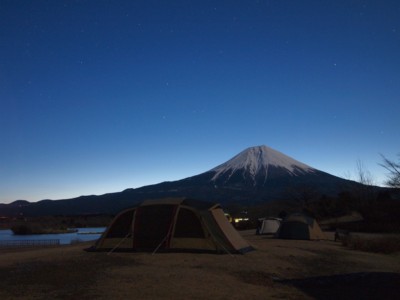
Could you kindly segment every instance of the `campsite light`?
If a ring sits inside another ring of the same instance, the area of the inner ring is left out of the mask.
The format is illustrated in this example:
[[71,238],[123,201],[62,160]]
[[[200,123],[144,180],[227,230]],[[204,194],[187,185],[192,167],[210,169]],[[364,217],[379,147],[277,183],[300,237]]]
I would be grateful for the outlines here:
[[249,218],[234,218],[234,223],[238,223],[244,221],[249,221]]

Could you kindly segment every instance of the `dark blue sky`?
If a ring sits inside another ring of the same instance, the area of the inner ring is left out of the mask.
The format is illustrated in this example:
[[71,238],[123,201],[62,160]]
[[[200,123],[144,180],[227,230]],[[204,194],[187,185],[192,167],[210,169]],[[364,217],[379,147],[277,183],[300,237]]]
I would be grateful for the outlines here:
[[47,198],[57,199],[89,194],[101,194],[195,175],[213,168],[248,147],[265,144],[313,167],[338,176],[355,178],[356,161],[360,159],[379,185],[385,178],[385,170],[379,166],[380,152],[393,160],[400,151],[400,1],[392,1],[104,1],[0,1],[0,203],[21,199],[33,201]]

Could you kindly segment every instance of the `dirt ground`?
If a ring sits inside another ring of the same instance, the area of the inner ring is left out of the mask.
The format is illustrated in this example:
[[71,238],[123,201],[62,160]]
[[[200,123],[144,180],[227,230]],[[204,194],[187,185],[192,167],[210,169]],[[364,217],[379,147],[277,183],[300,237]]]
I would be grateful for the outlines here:
[[397,299],[400,285],[400,253],[389,255],[367,253],[347,249],[332,240],[316,241],[279,240],[264,236],[257,236],[252,229],[241,233],[257,250],[241,255],[228,255],[181,253],[158,253],[154,255],[147,253],[90,253],[83,251],[90,243],[46,249],[38,249],[0,252],[0,299],[233,299]]

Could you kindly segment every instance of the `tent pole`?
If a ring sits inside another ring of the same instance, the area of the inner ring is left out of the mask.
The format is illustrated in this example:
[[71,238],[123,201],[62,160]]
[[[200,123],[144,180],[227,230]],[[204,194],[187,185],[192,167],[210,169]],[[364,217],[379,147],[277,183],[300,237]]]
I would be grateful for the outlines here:
[[[232,257],[235,257],[232,253],[221,244],[218,240],[219,239],[215,239],[215,242],[228,254]],[[203,223],[208,230],[210,233],[211,231],[210,229],[206,223],[207,222],[203,222]]]
[[118,248],[122,243],[123,242],[132,234],[130,233],[128,233],[118,244],[107,253],[107,255],[109,255],[117,249],[115,248]]
[[166,235],[162,241],[160,243],[155,249],[152,253],[153,256],[158,250],[161,246],[168,238],[172,233],[173,226],[173,222],[171,222],[171,224]]
[[233,254],[220,243],[216,240],[217,244],[224,250],[226,250],[224,251],[232,257],[235,257]]
[[155,249],[152,253],[153,256],[161,246],[167,239],[169,235],[169,231],[167,234],[157,247]]
[[175,207],[170,226],[166,235],[162,241],[160,243],[154,250],[152,253],[153,256],[158,250],[161,246],[168,238],[172,233],[174,222],[174,216],[176,216],[177,207]]

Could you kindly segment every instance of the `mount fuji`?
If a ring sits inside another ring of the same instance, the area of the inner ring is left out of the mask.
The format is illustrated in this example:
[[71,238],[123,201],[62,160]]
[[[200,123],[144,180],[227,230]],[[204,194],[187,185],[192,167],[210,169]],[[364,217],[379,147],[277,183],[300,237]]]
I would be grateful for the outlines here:
[[25,202],[24,205],[0,204],[0,214],[19,214],[36,215],[114,213],[136,204],[146,199],[170,197],[189,197],[197,199],[218,202],[224,205],[233,205],[237,204],[250,206],[270,201],[289,200],[297,194],[307,192],[312,193],[315,198],[324,195],[336,196],[340,192],[360,184],[355,182],[340,178],[316,169],[292,158],[278,151],[264,145],[249,148],[241,152],[229,160],[204,173],[176,181],[164,182],[133,189],[127,189],[121,192],[107,194],[96,196],[82,196],[77,198],[61,200],[44,200],[33,203]]
[[209,171],[215,173],[211,179],[211,181],[217,184],[227,185],[228,184],[240,184],[256,186],[265,186],[269,178],[277,178],[285,176],[299,176],[317,172],[315,169],[277,151],[266,146],[250,147],[243,151],[231,159]]
[[189,196],[204,199],[212,199],[224,204],[233,202],[250,204],[273,200],[289,200],[296,192],[311,191],[316,195],[330,195],[335,196],[341,191],[360,184],[353,181],[346,180],[316,169],[292,158],[265,145],[247,148],[229,160],[199,175],[172,182],[165,182],[140,188],[144,191],[157,191],[173,196],[173,194]]

